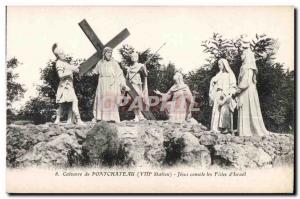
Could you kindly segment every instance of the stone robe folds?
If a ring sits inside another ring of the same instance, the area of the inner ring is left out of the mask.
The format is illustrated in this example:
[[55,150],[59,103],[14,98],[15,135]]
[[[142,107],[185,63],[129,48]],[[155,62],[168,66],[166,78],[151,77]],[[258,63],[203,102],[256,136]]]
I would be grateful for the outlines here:
[[233,113],[236,106],[236,103],[234,99],[232,99],[232,95],[236,89],[236,78],[232,72],[220,72],[215,76],[213,77],[210,83],[210,92],[209,90],[210,105],[213,106],[211,122],[211,130],[218,132],[222,129],[227,129],[233,131]]
[[99,74],[98,84],[95,97],[93,113],[96,120],[111,121],[120,122],[120,118],[118,108],[120,103],[122,99],[121,89],[126,85],[124,76],[122,71],[118,63],[114,60],[107,61],[105,60],[100,60],[97,64],[95,68],[93,69],[92,74]]
[[254,55],[250,50],[246,50],[242,57],[243,61],[243,65],[241,67],[239,76],[238,81],[238,88],[242,90],[238,98],[238,131],[240,136],[263,136],[268,132],[265,127],[262,116],[261,111],[258,94],[256,87],[256,80],[257,70]]
[[[180,122],[188,121],[191,117],[191,107],[192,107],[194,103],[192,94],[189,88],[186,84],[182,83],[183,84],[176,84],[171,87],[164,97],[163,102],[166,102],[164,106],[166,112],[169,118],[169,121],[174,122]],[[167,102],[166,101],[171,98],[172,98],[172,100]]]
[[56,96],[56,103],[72,102],[77,101],[78,101],[77,96],[76,96],[73,84],[73,71],[77,68],[66,62],[59,59],[58,59],[56,63],[56,69],[60,80],[57,91]]

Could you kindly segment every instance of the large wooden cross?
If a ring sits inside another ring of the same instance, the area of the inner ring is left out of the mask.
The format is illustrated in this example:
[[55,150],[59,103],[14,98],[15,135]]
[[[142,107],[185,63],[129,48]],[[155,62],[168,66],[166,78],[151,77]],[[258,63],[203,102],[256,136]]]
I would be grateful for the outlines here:
[[[93,45],[96,49],[96,51],[93,55],[80,65],[79,69],[79,73],[81,77],[83,75],[87,72],[99,62],[102,58],[102,52],[105,47],[109,47],[114,48],[124,40],[130,35],[129,31],[126,28],[117,35],[106,44],[104,46],[102,43],[99,39],[86,20],[84,18],[79,24],[80,27]],[[132,90],[130,91],[129,92],[130,96],[134,99],[139,96],[137,91],[134,88],[128,79],[126,79],[127,86]],[[149,109],[147,109],[142,111],[144,117],[148,119],[153,120],[155,119],[154,115],[149,111],[145,111]],[[144,108],[148,105],[144,104]]]

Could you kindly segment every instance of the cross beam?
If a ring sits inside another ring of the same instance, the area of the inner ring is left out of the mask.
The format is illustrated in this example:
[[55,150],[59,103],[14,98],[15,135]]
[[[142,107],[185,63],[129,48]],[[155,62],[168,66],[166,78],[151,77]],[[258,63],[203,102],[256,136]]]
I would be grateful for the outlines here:
[[[130,35],[129,31],[126,28],[117,35],[106,44],[104,46],[102,43],[99,39],[86,20],[84,18],[79,24],[80,27],[88,38],[95,48],[97,52],[96,51],[93,55],[80,65],[79,69],[79,73],[81,77],[83,75],[87,72],[99,62],[102,58],[102,52],[105,47],[109,47],[114,48],[124,40]],[[126,83],[127,85],[131,90],[130,92],[129,90],[129,95],[134,99],[139,96],[137,92],[132,85],[128,79],[126,79]],[[149,111],[142,110],[143,115],[148,119],[154,120],[155,118],[153,114]],[[144,104],[144,108],[148,105]]]
[[85,19],[79,23],[79,25],[85,34],[91,42],[96,49],[98,51],[94,54],[79,66],[80,71],[79,72],[80,76],[81,76],[91,69],[94,66],[101,60],[102,56],[102,52],[104,48],[105,47],[109,47],[114,48],[130,35],[129,31],[126,28],[122,31],[112,39],[105,45],[103,45],[101,41],[100,41],[95,33],[89,25]]

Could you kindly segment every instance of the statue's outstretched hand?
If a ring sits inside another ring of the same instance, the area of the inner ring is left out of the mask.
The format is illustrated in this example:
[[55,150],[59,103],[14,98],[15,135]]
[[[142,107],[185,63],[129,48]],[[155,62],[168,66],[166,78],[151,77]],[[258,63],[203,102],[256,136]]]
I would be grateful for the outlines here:
[[228,103],[232,100],[232,95],[226,95],[225,102]]
[[157,90],[153,90],[154,93],[158,95],[163,95],[160,91],[156,89]]
[[241,88],[237,88],[235,93],[233,95],[234,97],[238,97],[242,91],[242,89]]
[[130,68],[129,67],[126,63],[122,62],[120,64],[121,68],[125,69],[126,71]]
[[75,73],[79,73],[79,67],[75,67],[74,70]]
[[124,91],[128,91],[126,92],[130,91],[130,88],[128,86],[124,85],[123,84],[122,89]]

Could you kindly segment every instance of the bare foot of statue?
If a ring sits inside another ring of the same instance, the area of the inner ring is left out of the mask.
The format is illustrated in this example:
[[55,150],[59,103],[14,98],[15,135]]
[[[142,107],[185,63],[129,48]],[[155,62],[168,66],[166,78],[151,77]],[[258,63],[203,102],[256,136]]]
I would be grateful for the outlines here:
[[138,119],[140,120],[138,121],[142,121],[147,119],[142,115],[140,115]]
[[221,132],[221,134],[226,134],[230,133],[228,129],[222,129]]
[[68,125],[69,125],[73,124],[71,119],[68,119],[66,123]]
[[83,126],[87,126],[86,125],[80,118],[77,122],[77,125]]
[[60,122],[60,118],[56,118],[56,119],[54,123],[55,124],[59,124]]

